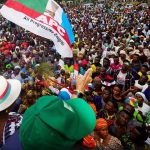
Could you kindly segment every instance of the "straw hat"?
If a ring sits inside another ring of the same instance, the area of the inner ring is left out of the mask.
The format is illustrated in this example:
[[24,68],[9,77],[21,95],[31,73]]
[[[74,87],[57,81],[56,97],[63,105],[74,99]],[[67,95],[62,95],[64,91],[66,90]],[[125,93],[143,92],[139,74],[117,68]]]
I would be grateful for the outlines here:
[[2,111],[6,109],[12,105],[18,97],[20,93],[21,89],[21,85],[20,81],[14,79],[10,79],[6,80],[3,76],[0,76],[0,111]]

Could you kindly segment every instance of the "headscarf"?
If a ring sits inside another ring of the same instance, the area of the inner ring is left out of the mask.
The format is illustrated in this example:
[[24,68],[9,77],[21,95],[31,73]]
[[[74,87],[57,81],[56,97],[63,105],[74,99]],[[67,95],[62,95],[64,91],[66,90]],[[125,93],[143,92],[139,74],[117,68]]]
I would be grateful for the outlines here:
[[132,97],[128,97],[127,99],[126,97],[125,103],[127,103],[134,107],[135,108],[136,107],[137,108],[138,107],[138,103],[137,99],[136,99]]
[[135,95],[140,95],[142,97],[145,102],[149,102],[148,101],[145,95],[141,92],[138,92],[134,95],[137,96]]
[[98,130],[104,127],[108,127],[107,121],[105,119],[101,118],[100,118],[96,120],[96,125],[95,129]]

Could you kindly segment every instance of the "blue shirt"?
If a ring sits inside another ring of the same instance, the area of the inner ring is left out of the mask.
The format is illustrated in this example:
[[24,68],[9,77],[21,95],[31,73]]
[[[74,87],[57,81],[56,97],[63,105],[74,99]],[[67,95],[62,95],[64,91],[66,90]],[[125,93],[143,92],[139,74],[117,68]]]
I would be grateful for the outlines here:
[[144,92],[145,95],[148,101],[150,101],[150,89],[148,87]]

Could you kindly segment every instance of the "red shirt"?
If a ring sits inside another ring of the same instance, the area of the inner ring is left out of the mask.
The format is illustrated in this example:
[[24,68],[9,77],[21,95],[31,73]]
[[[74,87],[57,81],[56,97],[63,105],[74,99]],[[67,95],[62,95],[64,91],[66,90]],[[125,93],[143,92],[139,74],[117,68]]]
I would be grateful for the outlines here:
[[26,42],[24,42],[20,45],[24,48],[26,48],[30,45]]
[[117,64],[111,64],[110,67],[112,70],[116,71],[121,69],[122,67],[122,65],[121,64],[115,65]]

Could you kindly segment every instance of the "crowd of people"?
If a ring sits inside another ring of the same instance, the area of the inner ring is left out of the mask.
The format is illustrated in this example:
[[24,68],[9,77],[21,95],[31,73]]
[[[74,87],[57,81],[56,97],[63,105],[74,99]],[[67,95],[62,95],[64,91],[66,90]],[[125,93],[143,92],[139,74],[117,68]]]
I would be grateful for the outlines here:
[[[69,139],[75,139],[79,146],[77,150],[83,149],[92,150],[150,150],[150,18],[149,11],[144,8],[136,6],[129,10],[122,7],[107,3],[99,7],[95,6],[91,8],[87,8],[80,6],[71,6],[73,7],[63,6],[70,20],[75,36],[75,41],[72,46],[73,58],[64,58],[58,54],[52,41],[45,39],[25,30],[0,16],[0,81],[12,79],[19,80],[21,84],[20,88],[15,84],[19,91],[21,91],[13,107],[11,107],[10,119],[8,128],[13,128],[8,130],[6,135],[0,132],[0,149],[4,146],[7,140],[14,132],[14,128],[19,128],[24,117],[25,119],[21,128],[21,139],[24,149],[28,150],[32,141],[38,145],[31,147],[38,149],[39,144],[34,141],[39,140],[33,137],[40,134],[33,131],[27,133],[27,130],[33,127],[42,133],[41,138],[47,149],[49,142],[51,146],[51,150],[61,150],[66,146],[75,144],[74,140],[72,141]],[[58,111],[56,106],[58,102],[54,98],[48,103],[52,105],[48,107],[45,101],[49,98],[40,98],[43,96],[49,96],[51,95],[56,97],[69,105],[64,107],[72,107],[78,112],[77,119],[74,115],[74,122],[80,125],[77,130],[75,125],[68,121],[64,114],[66,114],[69,120],[71,116],[61,110],[61,107],[58,103]],[[91,112],[84,115],[77,109],[87,109],[88,106],[82,107],[83,103],[79,101],[79,105],[71,104],[70,99],[74,97],[75,93],[79,98],[83,98],[94,112],[96,120],[94,120]],[[41,119],[48,124],[47,126],[41,123],[36,126],[33,122],[33,118],[41,112]],[[84,119],[87,124],[95,124],[94,129],[93,126],[86,132],[84,130]],[[61,133],[64,137],[68,139],[63,141],[53,130],[54,129]],[[90,67],[92,70],[91,78],[87,82],[86,77]],[[44,113],[48,113],[48,108],[53,116],[48,119],[46,115],[44,119]],[[62,118],[66,119],[64,121],[60,118],[56,119],[57,114],[62,113]],[[51,137],[47,133],[55,134],[56,140]],[[82,90],[78,88],[81,83],[84,87]],[[82,116],[82,120],[78,118],[78,114]],[[2,98],[4,93],[2,93],[0,99],[3,102]],[[32,137],[30,142],[27,136]],[[36,106],[39,110],[34,112]],[[40,124],[45,130],[40,129]],[[5,112],[2,118],[5,120]],[[9,126],[11,121],[14,125]],[[45,106],[45,111],[41,108]],[[0,109],[0,114],[4,109]],[[14,116],[17,117],[14,122]],[[46,129],[51,126],[50,130]],[[90,115],[92,119],[89,121]],[[48,139],[44,141],[44,137]],[[0,86],[4,85],[0,83]]]

